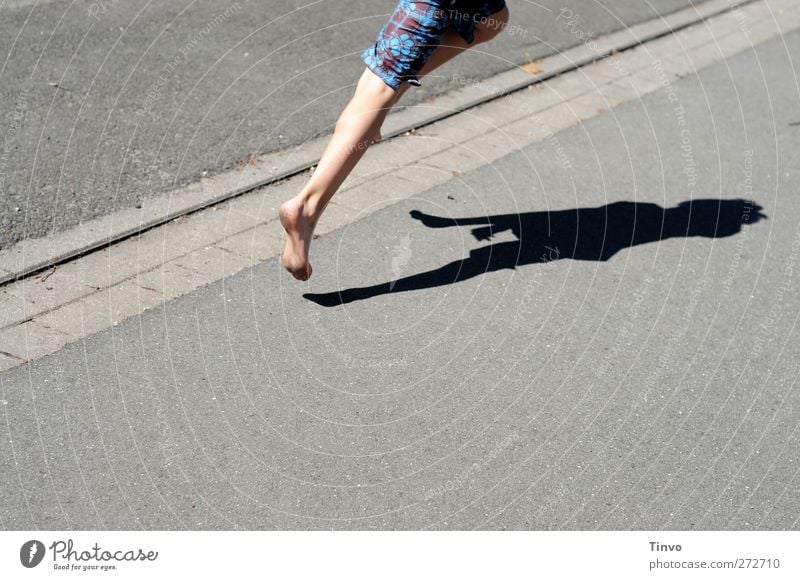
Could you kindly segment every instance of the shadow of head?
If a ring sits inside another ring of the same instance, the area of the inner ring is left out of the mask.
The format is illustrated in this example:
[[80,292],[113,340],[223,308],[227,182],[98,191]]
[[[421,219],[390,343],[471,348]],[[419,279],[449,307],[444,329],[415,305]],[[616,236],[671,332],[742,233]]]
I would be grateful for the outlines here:
[[763,207],[750,200],[739,199],[727,200],[701,199],[681,202],[678,206],[666,210],[666,222],[672,226],[674,236],[726,237],[738,233],[743,225],[748,225],[768,218],[763,212]]
[[410,212],[410,216],[429,228],[472,227],[471,232],[477,241],[490,241],[497,233],[511,231],[518,240],[493,243],[473,249],[467,257],[428,271],[372,286],[322,294],[305,294],[306,298],[324,306],[333,306],[382,294],[422,289],[459,282],[488,272],[563,259],[607,261],[623,249],[673,238],[688,238],[693,237],[722,238],[736,235],[743,227],[767,218],[762,207],[750,200],[738,199],[695,199],[667,208],[651,203],[628,201],[616,202],[599,207],[455,218],[428,215],[416,210]]

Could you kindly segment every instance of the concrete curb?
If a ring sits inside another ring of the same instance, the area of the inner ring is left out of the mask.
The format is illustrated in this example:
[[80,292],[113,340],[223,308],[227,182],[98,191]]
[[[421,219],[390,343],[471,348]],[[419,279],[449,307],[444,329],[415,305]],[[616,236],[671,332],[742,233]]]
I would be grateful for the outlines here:
[[[185,215],[190,214],[305,172],[318,163],[328,136],[302,144],[294,149],[262,156],[251,165],[205,179],[167,195],[147,201],[138,209],[128,209],[84,223],[72,229],[47,237],[23,241],[0,253],[0,287],[152,229]],[[599,60],[613,53],[627,50],[757,0],[710,0],[700,5],[689,8],[600,37],[536,62],[541,71],[534,74],[518,68],[499,74],[480,86],[469,85],[440,97],[422,106],[411,107],[390,115],[385,125],[384,139],[388,140],[455,115]]]

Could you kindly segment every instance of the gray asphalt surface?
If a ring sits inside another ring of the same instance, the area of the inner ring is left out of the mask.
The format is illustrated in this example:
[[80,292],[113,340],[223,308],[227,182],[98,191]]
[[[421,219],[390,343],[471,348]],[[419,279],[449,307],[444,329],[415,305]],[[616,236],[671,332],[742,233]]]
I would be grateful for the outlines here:
[[[5,529],[710,529],[799,529],[800,411],[797,277],[800,258],[797,79],[787,54],[800,54],[800,34],[793,33],[677,81],[667,89],[628,104],[319,239],[313,249],[314,276],[308,285],[294,282],[274,261],[216,283],[24,367],[1,373],[0,526]],[[347,304],[319,306],[339,289]],[[691,217],[679,207],[693,199]]]
[[[370,45],[396,3],[392,0],[331,0],[270,2],[187,0],[165,2],[101,0],[50,1],[0,0],[0,175],[0,250],[21,239],[44,236],[118,209],[134,207],[145,197],[158,195],[244,161],[252,155],[290,147],[329,130],[352,91],[363,66],[359,54]],[[511,2],[515,31],[443,70],[441,76],[409,94],[406,102],[413,103],[454,87],[453,75],[479,79],[579,43],[573,29],[587,35],[599,35],[686,7],[688,0],[661,0],[651,3],[544,0],[536,3],[525,0]],[[579,19],[570,29],[556,20],[562,6],[571,9]]]

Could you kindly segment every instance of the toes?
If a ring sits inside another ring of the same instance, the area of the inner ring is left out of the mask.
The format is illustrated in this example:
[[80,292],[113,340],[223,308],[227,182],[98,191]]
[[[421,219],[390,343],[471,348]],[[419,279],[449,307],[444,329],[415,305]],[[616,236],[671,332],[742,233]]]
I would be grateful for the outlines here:
[[302,281],[307,281],[310,277],[313,271],[309,263],[305,269],[298,269],[290,270],[290,272],[297,280]]

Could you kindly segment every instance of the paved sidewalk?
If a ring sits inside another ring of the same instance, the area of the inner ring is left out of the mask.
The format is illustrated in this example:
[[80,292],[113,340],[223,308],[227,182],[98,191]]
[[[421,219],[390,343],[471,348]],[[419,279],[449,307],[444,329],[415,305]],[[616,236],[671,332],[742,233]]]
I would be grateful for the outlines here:
[[[797,529],[799,508],[797,293],[793,292],[800,248],[797,155],[800,92],[790,55],[800,53],[797,30],[742,50],[794,11],[760,21],[729,15],[727,35],[703,44],[696,30],[679,36],[681,42],[697,41],[672,58],[675,38],[665,38],[597,68],[518,95],[377,148],[361,169],[361,179],[392,158],[398,169],[367,184],[356,181],[335,201],[313,250],[314,276],[307,285],[294,282],[272,257],[280,242],[270,221],[226,238],[228,224],[246,223],[287,193],[277,188],[141,237],[163,254],[144,274],[138,261],[153,256],[132,246],[124,256],[105,255],[108,270],[58,270],[41,283],[75,280],[92,272],[121,297],[109,304],[139,309],[93,320],[102,293],[91,291],[5,332],[6,365],[28,357],[34,361],[0,373],[2,484],[0,488],[0,526],[4,529]],[[32,293],[10,293],[28,317]],[[63,309],[81,303],[81,326]],[[131,260],[137,271],[114,281]],[[134,315],[109,329],[104,320]]]

